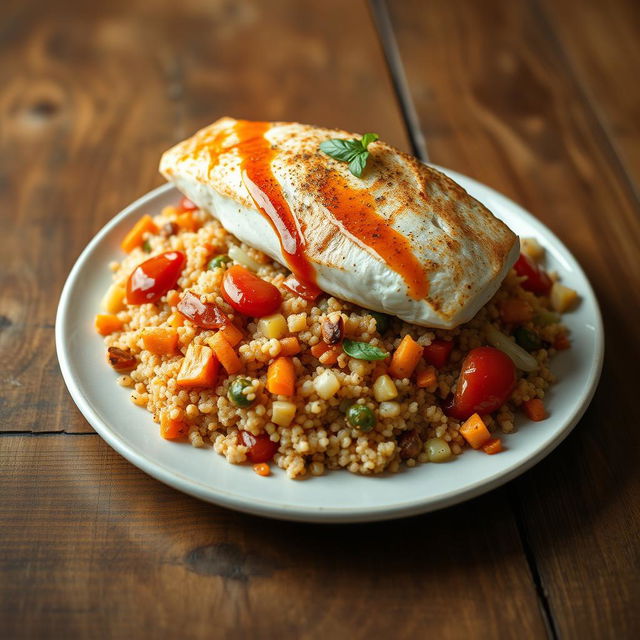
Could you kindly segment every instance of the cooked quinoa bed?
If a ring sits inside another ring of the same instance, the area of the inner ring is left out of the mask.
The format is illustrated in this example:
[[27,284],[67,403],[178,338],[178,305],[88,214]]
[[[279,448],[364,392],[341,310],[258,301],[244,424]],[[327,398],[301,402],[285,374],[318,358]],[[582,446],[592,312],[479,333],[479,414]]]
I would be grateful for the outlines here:
[[[514,328],[501,322],[500,305],[506,298],[526,299],[535,315],[549,310],[549,300],[522,289],[519,277],[512,270],[492,300],[468,323],[450,331],[429,329],[393,319],[384,335],[378,334],[376,319],[361,307],[324,295],[310,303],[281,285],[290,272],[263,254],[240,243],[204,211],[192,212],[194,230],[176,225],[179,211],[170,206],[153,219],[158,229],[170,229],[167,233],[146,233],[144,247],[135,248],[119,263],[110,264],[117,289],[121,291],[136,266],[155,255],[171,250],[184,252],[187,260],[176,287],[154,304],[125,305],[115,314],[123,328],[105,336],[105,344],[132,353],[138,366],[118,378],[119,384],[130,389],[132,402],[150,412],[158,425],[163,418],[185,423],[185,437],[194,447],[210,447],[233,464],[247,463],[247,447],[241,444],[240,430],[255,435],[266,434],[279,446],[273,460],[291,478],[322,474],[329,469],[346,469],[354,473],[369,474],[398,471],[403,462],[409,467],[431,460],[427,442],[436,437],[448,443],[452,459],[469,447],[459,431],[462,422],[444,414],[441,405],[455,388],[463,358],[472,349],[486,344],[486,327],[491,323],[508,335]],[[240,246],[255,263],[256,275],[278,287],[283,297],[280,312],[286,320],[286,336],[297,336],[302,351],[292,357],[296,376],[295,396],[274,396],[266,390],[267,367],[282,351],[281,340],[263,336],[256,320],[239,314],[220,295],[221,282],[227,265],[209,270],[208,265],[213,256],[228,254],[232,245]],[[345,338],[368,343],[392,354],[407,333],[424,347],[437,338],[454,341],[448,364],[436,371],[437,379],[425,388],[418,388],[413,379],[394,379],[398,397],[378,403],[373,390],[374,381],[386,371],[389,360],[369,362],[340,353],[333,364],[323,364],[309,349],[322,341],[322,327],[327,315],[341,313]],[[189,344],[206,345],[216,331],[201,329],[176,311],[177,300],[187,289],[205,302],[215,302],[244,334],[236,349],[243,371],[229,377],[221,367],[215,388],[180,388],[176,380]],[[491,432],[511,433],[516,427],[520,405],[527,400],[543,397],[554,378],[547,364],[555,350],[550,347],[532,352],[539,364],[538,370],[528,374],[518,371],[518,382],[509,400],[496,412],[481,417]],[[177,329],[178,343],[175,355],[156,355],[145,349],[142,334],[147,327],[170,327]],[[345,417],[346,408],[355,403],[369,407],[377,422],[368,433],[349,424]],[[534,326],[531,321],[523,326],[535,330],[545,345],[557,344],[557,338],[566,335],[566,328],[558,322]],[[252,403],[249,407],[236,406],[228,397],[229,386],[238,376],[249,379],[251,386],[244,392]],[[272,421],[274,400],[295,404],[295,416],[289,426],[279,426]],[[339,389],[329,398],[319,397],[314,381],[328,369],[339,381]],[[420,445],[406,448],[407,434]]]

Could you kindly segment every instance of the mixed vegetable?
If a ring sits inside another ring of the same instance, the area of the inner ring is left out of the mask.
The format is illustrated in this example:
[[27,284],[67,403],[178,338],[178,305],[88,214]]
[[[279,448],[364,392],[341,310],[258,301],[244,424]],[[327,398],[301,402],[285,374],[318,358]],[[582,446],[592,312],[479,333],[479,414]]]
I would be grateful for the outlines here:
[[[298,361],[296,357],[306,349],[325,368],[313,378],[313,388],[320,398],[327,401],[340,392],[341,382],[332,367],[344,367],[349,359],[375,363],[372,391],[376,404],[344,399],[339,406],[347,424],[365,434],[375,428],[379,418],[394,418],[401,414],[397,381],[409,380],[415,387],[433,393],[437,391],[442,370],[449,374],[459,366],[451,362],[455,342],[438,336],[424,344],[406,333],[391,354],[378,344],[351,339],[346,333],[345,318],[340,312],[327,313],[323,318],[320,340],[311,346],[303,345],[295,334],[307,328],[306,314],[291,314],[287,319],[281,312],[282,291],[256,274],[260,266],[242,247],[231,246],[226,254],[212,255],[206,263],[209,270],[223,269],[221,295],[228,305],[242,317],[254,319],[262,336],[278,343],[277,354],[268,365],[264,387],[271,396],[271,421],[280,426],[290,426],[298,408],[290,399],[296,395]],[[182,251],[166,251],[149,257],[133,269],[125,285],[114,283],[101,301],[104,312],[95,316],[96,331],[105,336],[123,330],[124,324],[117,314],[129,305],[157,304],[164,296],[173,310],[165,326],[140,329],[144,349],[159,356],[182,356],[176,382],[179,389],[212,388],[221,383],[221,376],[228,377],[227,398],[234,407],[245,410],[264,398],[260,381],[241,375],[244,367],[237,348],[245,334],[214,300],[177,286],[187,259]],[[501,300],[497,307],[506,334],[490,323],[485,332],[486,345],[470,349],[461,363],[455,389],[441,405],[445,415],[461,422],[459,433],[471,447],[493,455],[503,450],[500,438],[493,438],[484,418],[501,408],[510,398],[520,376],[539,369],[535,353],[544,348],[566,349],[570,346],[567,334],[559,334],[551,345],[543,340],[543,327],[559,322],[559,314],[574,305],[577,293],[555,281],[537,262],[543,249],[530,241],[528,254],[523,252],[513,267],[525,291],[548,299],[553,311],[543,311],[534,316],[534,307],[527,298],[509,297]],[[196,205],[183,197],[174,220],[158,228],[151,216],[143,216],[125,237],[121,248],[128,253],[139,247],[146,253],[153,253],[151,238],[155,235],[167,237],[182,230],[197,230]],[[398,435],[398,448],[401,459],[415,458],[423,450],[432,462],[444,462],[453,456],[449,443],[440,437],[423,441],[415,429]],[[247,448],[247,457],[259,475],[269,475],[268,463],[279,449],[267,434],[256,435],[240,430],[239,442]],[[214,331],[202,344],[190,343],[183,356],[179,349],[178,329],[187,320],[200,329]],[[136,357],[126,350],[110,346],[107,359],[117,372],[131,372],[138,364]],[[281,285],[311,303],[322,295],[321,290],[290,275]],[[161,436],[172,440],[186,437],[189,423],[162,415],[160,420]],[[540,397],[523,401],[522,410],[532,422],[546,419],[546,410]],[[375,331],[380,338],[391,331],[394,318],[376,311],[366,311],[375,321]]]

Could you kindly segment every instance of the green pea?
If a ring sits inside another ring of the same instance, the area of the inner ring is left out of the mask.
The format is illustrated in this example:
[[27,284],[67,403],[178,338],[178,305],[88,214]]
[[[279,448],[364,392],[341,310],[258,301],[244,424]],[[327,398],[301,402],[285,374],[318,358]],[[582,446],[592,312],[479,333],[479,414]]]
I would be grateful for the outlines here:
[[372,410],[364,405],[354,404],[348,408],[346,414],[347,420],[352,426],[357,427],[363,432],[370,431],[375,426],[376,420]]
[[542,346],[542,342],[538,334],[524,327],[519,326],[514,332],[514,336],[518,345],[528,351],[534,351],[540,349]]
[[208,270],[212,270],[217,268],[222,267],[227,263],[231,262],[231,258],[225,254],[221,254],[212,259],[208,264]]
[[145,240],[142,245],[142,248],[145,253],[150,253],[152,249],[150,244],[149,240]]
[[242,407],[247,407],[251,405],[253,401],[248,399],[247,396],[242,392],[247,388],[252,386],[251,381],[245,378],[239,378],[234,380],[229,387],[228,394],[229,400],[237,406]]
[[391,316],[380,312],[373,311],[369,311],[369,314],[374,318],[376,322],[376,326],[378,333],[382,334],[386,332],[389,328],[391,323]]

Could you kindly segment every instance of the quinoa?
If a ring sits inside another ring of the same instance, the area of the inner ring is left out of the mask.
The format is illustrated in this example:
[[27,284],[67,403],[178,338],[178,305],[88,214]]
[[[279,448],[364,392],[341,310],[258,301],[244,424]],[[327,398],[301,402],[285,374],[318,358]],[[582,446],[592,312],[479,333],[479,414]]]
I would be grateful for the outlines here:
[[[325,294],[311,303],[282,286],[290,271],[228,233],[217,221],[203,211],[192,212],[192,229],[177,227],[178,209],[169,206],[153,219],[157,228],[170,231],[144,234],[144,247],[134,248],[120,263],[110,263],[114,281],[124,287],[134,267],[153,256],[171,250],[184,252],[187,260],[176,286],[154,304],[128,305],[115,313],[122,327],[105,337],[105,346],[123,349],[134,355],[138,366],[117,378],[120,385],[129,390],[133,403],[148,410],[157,424],[164,418],[184,424],[183,440],[196,447],[209,447],[235,465],[251,459],[241,431],[258,437],[264,434],[278,447],[273,460],[291,478],[322,475],[328,470],[344,469],[361,475],[398,471],[403,464],[410,467],[429,460],[427,441],[436,437],[448,443],[453,458],[469,447],[459,431],[462,422],[444,414],[442,404],[455,389],[463,358],[472,349],[486,344],[485,331],[490,323],[508,335],[513,329],[501,321],[500,303],[509,298],[521,298],[531,306],[534,316],[549,310],[549,300],[524,290],[516,273],[511,271],[495,295],[470,322],[451,330],[430,329],[394,319],[383,335],[378,332],[376,318],[365,309]],[[228,253],[233,244],[240,247],[255,263],[257,276],[277,287],[283,297],[280,312],[286,320],[287,336],[296,336],[302,350],[291,358],[297,375],[294,396],[274,396],[266,390],[267,367],[283,348],[280,340],[263,336],[257,320],[237,313],[221,296],[221,284],[226,266],[207,268],[211,258]],[[412,379],[394,379],[398,396],[388,402],[377,402],[372,385],[381,373],[380,363],[354,359],[342,351],[331,364],[323,364],[310,350],[321,342],[323,321],[341,316],[344,335],[350,339],[370,344],[392,354],[406,334],[425,347],[437,338],[454,341],[448,364],[437,370],[435,383],[419,389]],[[243,371],[230,377],[221,369],[214,388],[180,388],[176,379],[189,344],[205,346],[215,331],[199,328],[176,311],[179,294],[187,289],[205,301],[216,303],[244,336],[236,348]],[[557,336],[566,336],[567,330],[561,323],[534,324],[533,320],[523,325],[541,336],[543,347],[532,353],[540,367],[530,374],[518,372],[518,382],[508,401],[494,413],[481,417],[493,434],[514,432],[518,408],[529,399],[542,398],[554,379],[548,365]],[[148,327],[174,327],[179,340],[174,355],[157,355],[145,349],[141,333]],[[375,415],[375,426],[368,432],[352,426],[345,417],[346,408],[355,403],[368,407]],[[339,390],[329,398],[319,397],[313,380],[329,369],[339,381]],[[247,379],[252,387],[245,392],[252,404],[240,407],[229,399],[229,385],[239,377]],[[295,405],[295,415],[288,427],[273,423],[273,401],[285,401]],[[420,438],[410,458],[402,458],[398,439],[412,431]]]

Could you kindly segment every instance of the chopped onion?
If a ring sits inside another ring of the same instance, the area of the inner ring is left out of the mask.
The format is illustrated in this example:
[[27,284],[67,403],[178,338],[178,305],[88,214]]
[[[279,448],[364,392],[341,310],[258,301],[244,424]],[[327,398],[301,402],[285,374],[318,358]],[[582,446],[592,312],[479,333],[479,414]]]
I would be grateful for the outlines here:
[[502,351],[511,358],[517,368],[523,371],[528,372],[534,371],[538,369],[539,365],[535,358],[512,340],[506,335],[501,332],[492,325],[489,325],[486,331],[486,336],[489,343],[496,348]]
[[228,254],[233,260],[242,265],[254,271],[258,271],[258,269],[262,266],[245,251],[239,246],[237,245],[231,245],[228,250]]

